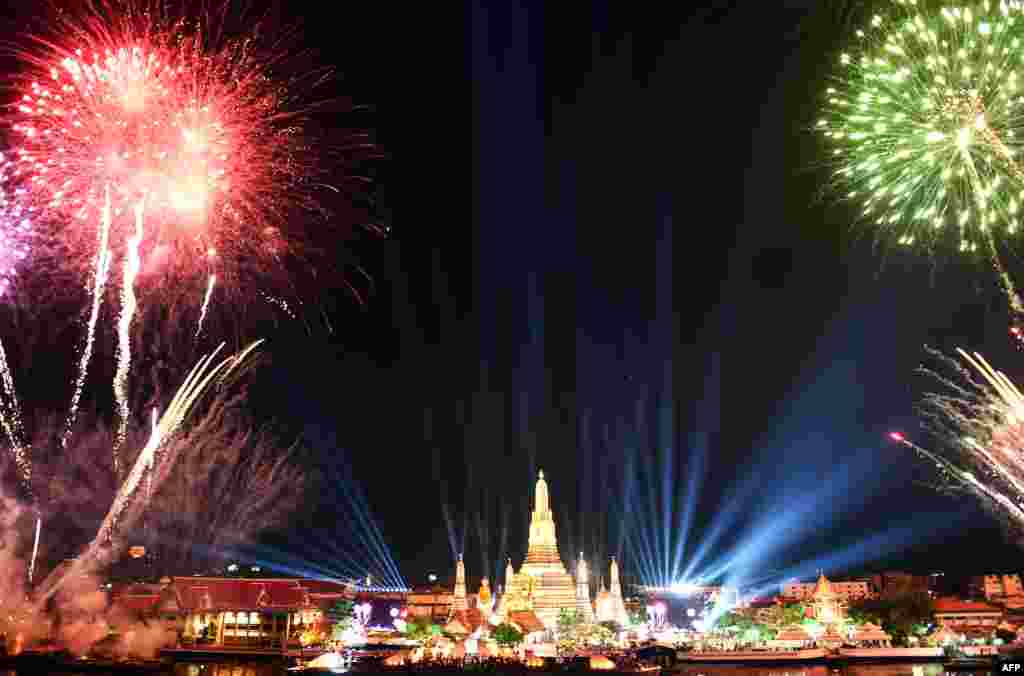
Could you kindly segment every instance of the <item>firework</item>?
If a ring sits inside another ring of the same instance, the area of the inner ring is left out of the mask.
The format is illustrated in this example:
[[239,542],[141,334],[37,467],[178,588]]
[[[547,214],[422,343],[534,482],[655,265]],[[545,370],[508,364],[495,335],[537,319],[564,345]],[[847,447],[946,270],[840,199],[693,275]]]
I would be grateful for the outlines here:
[[1024,527],[1024,442],[1024,393],[1003,373],[995,369],[979,354],[957,349],[961,363],[936,354],[955,375],[950,377],[926,370],[927,374],[941,382],[944,391],[927,395],[922,409],[929,429],[951,452],[943,454],[935,453],[917,445],[898,433],[889,434],[893,440],[915,450],[932,462],[949,485],[964,488],[983,498],[1020,527]]
[[[262,341],[256,341],[238,353],[215,363],[215,359],[224,347],[223,343],[211,354],[200,359],[180,387],[165,411],[159,417],[154,409],[153,425],[148,441],[138,454],[130,471],[119,487],[112,504],[90,545],[74,564],[74,574],[78,574],[85,568],[96,565],[101,558],[118,549],[115,539],[118,526],[130,501],[137,491],[143,479],[152,473],[157,453],[169,440],[180,432],[183,425],[203,398],[213,390],[229,386],[240,374]],[[45,580],[37,600],[43,602],[55,593],[73,571],[57,569]]]
[[999,263],[996,242],[1019,233],[1024,202],[1024,170],[1018,157],[1024,140],[1024,11],[1019,2],[981,2],[962,7],[921,0],[897,0],[888,16],[874,15],[867,30],[857,31],[857,45],[839,57],[840,69],[826,93],[825,112],[816,125],[831,146],[834,174],[845,196],[860,203],[863,215],[902,245],[919,245],[930,250],[950,240],[960,251],[990,255],[1018,315],[1024,310],[1011,281]]
[[34,536],[32,552],[28,570],[28,583],[31,588],[32,584],[36,560],[38,552],[38,548],[41,532],[42,521],[41,516],[37,515],[36,519],[35,536]]
[[141,200],[134,208],[136,225],[135,233],[129,238],[125,264],[122,288],[122,305],[121,314],[118,324],[118,361],[113,383],[119,418],[119,424],[114,442],[113,455],[113,466],[115,478],[120,476],[119,451],[125,439],[130,415],[127,390],[127,381],[131,364],[131,338],[130,329],[137,305],[135,290],[135,282],[141,266],[139,248],[144,234],[142,225],[144,209],[144,204]]
[[[0,190],[0,297],[6,293],[17,271],[18,266],[26,259],[29,253],[29,244],[33,234],[32,214],[30,209],[11,197],[4,191]],[[0,153],[0,166],[7,161]]]
[[205,295],[201,308],[200,315],[197,323],[197,327],[194,338],[198,338],[203,329],[203,322],[206,316],[212,295],[217,279],[215,274],[210,274]]
[[280,254],[284,216],[292,206],[313,206],[309,182],[315,172],[316,154],[303,139],[303,121],[309,108],[299,102],[322,78],[323,72],[308,73],[295,83],[276,76],[283,55],[275,45],[261,52],[252,38],[231,42],[218,37],[222,31],[201,30],[184,17],[170,18],[168,6],[158,10],[69,15],[58,20],[59,38],[37,40],[34,48],[21,54],[26,70],[17,82],[22,91],[11,125],[17,143],[5,169],[23,201],[62,224],[59,234],[74,255],[91,258],[106,187],[111,188],[113,203],[112,242],[125,242],[131,234],[131,210],[144,198],[146,206],[146,232],[141,247],[144,266],[195,274],[205,270],[208,257],[216,254],[220,266],[236,270],[242,265],[256,267]]
[[100,221],[99,244],[95,257],[95,267],[93,277],[91,311],[87,326],[86,340],[79,364],[72,394],[72,398],[61,439],[62,448],[66,448],[74,425],[95,340],[95,334],[106,283],[108,277],[111,255],[109,247],[111,216],[111,206],[109,185],[105,189],[105,202]]

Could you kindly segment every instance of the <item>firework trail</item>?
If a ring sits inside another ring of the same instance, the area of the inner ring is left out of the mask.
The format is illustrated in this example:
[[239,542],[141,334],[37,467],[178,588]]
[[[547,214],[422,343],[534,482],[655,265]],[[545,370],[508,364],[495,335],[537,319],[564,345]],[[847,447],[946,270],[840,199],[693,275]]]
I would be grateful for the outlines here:
[[111,223],[111,209],[110,188],[108,184],[105,188],[105,201],[100,220],[99,245],[95,260],[92,294],[92,306],[87,329],[86,341],[79,365],[68,414],[61,440],[61,446],[66,449],[75,421],[87,373],[88,366],[94,346],[96,328],[110,266],[111,254],[109,248],[109,242]]
[[951,458],[926,449],[908,440],[901,433],[890,433],[891,438],[913,450],[934,463],[942,476],[952,485],[965,488],[996,506],[1019,527],[1024,527],[1024,432],[1024,394],[1005,374],[995,369],[979,354],[957,349],[962,363],[932,352],[935,356],[942,359],[957,376],[948,378],[928,369],[922,371],[941,383],[946,391],[927,394],[922,410],[928,427],[942,443],[951,449]]
[[119,339],[116,372],[114,378],[113,387],[119,415],[118,425],[113,446],[113,462],[114,476],[119,479],[120,475],[119,451],[125,440],[130,416],[127,388],[127,384],[131,363],[131,326],[137,306],[137,301],[134,288],[136,279],[141,266],[139,247],[143,238],[143,224],[144,202],[140,201],[135,207],[136,230],[133,236],[129,238],[123,276],[122,291],[122,308],[118,326],[118,335]]
[[1020,212],[1024,204],[1024,170],[1017,158],[1024,144],[1024,67],[1019,46],[1024,38],[1024,10],[1019,2],[988,2],[968,7],[898,0],[887,15],[874,15],[867,30],[857,30],[857,47],[840,56],[840,68],[826,92],[823,116],[816,125],[831,146],[834,178],[847,198],[861,203],[862,215],[902,245],[918,245],[931,250],[950,240],[963,253],[980,252],[990,258],[1016,319],[1024,318],[1024,303],[1001,261],[996,241],[1017,235],[1021,225]]
[[0,377],[6,398],[4,406],[0,407],[0,422],[8,438],[21,483],[29,498],[33,497],[31,484],[32,470],[29,447],[24,441],[20,413],[20,406],[18,402],[11,373],[2,341],[0,341]]
[[37,514],[34,540],[30,562],[28,570],[28,583],[30,587],[32,585],[36,560],[38,552],[38,548],[41,532],[41,516]]
[[120,543],[116,538],[116,530],[131,499],[135,494],[142,480],[152,469],[157,452],[172,437],[178,433],[201,399],[212,390],[228,385],[263,341],[258,340],[241,351],[214,364],[214,360],[224,347],[224,342],[212,353],[202,358],[191,371],[154,427],[147,443],[139,453],[129,473],[122,483],[106,516],[89,546],[68,570],[54,570],[44,582],[36,599],[37,603],[43,603],[58,590],[65,580],[83,570],[100,564],[103,557],[119,550]]
[[207,313],[209,305],[217,278],[215,274],[210,274],[204,300],[202,304],[196,332],[194,338],[198,339],[203,327],[203,323]]

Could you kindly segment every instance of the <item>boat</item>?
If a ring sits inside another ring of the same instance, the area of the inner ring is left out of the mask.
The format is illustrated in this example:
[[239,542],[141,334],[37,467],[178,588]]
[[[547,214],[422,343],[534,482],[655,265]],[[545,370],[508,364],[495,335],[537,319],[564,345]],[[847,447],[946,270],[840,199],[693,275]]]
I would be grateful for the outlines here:
[[978,657],[960,657],[948,659],[943,662],[944,668],[948,671],[964,671],[977,670],[988,671],[993,669],[996,665],[996,659],[991,656],[980,656]]
[[775,650],[723,651],[677,652],[677,660],[681,662],[743,663],[772,663],[824,661],[829,653],[825,648],[804,649],[783,651]]

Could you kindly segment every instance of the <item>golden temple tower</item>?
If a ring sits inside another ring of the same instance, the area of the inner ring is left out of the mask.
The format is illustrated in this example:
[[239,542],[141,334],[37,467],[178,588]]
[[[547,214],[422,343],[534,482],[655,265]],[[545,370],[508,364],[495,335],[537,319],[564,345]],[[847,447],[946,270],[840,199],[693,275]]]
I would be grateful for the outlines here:
[[477,607],[485,617],[489,617],[494,604],[494,600],[490,590],[488,577],[483,577],[477,597]]
[[456,580],[455,584],[453,602],[454,610],[459,611],[466,611],[468,606],[466,595],[465,567],[462,554],[460,554],[457,563]]
[[585,623],[593,622],[594,618],[593,608],[591,604],[588,571],[586,562],[583,557],[583,553],[581,551],[577,565],[576,574],[576,600],[577,610]]
[[562,609],[574,610],[577,606],[576,584],[566,569],[559,555],[554,521],[549,502],[548,487],[541,470],[536,484],[534,509],[531,516],[527,557],[518,573],[513,573],[510,561],[506,576],[505,593],[499,605],[498,614],[506,618],[508,612],[531,610],[549,630],[556,627],[559,614]]

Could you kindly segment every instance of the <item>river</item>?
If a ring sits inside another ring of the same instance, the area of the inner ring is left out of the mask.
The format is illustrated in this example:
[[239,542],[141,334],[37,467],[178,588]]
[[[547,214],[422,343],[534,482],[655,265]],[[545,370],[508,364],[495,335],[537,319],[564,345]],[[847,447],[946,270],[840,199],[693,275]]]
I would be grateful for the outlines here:
[[[837,668],[823,665],[793,666],[771,666],[767,667],[751,666],[708,665],[684,664],[679,666],[672,672],[681,676],[943,676],[954,672],[946,672],[942,664],[893,663],[889,664],[856,664]],[[177,663],[172,672],[163,672],[175,676],[283,676],[288,673],[281,665],[265,662],[226,661]],[[124,676],[115,672],[82,672],[69,671],[65,672],[51,672],[53,676]],[[0,676],[39,676],[34,672],[30,673],[17,670],[0,671]],[[993,672],[979,670],[959,673],[982,676]],[[590,673],[597,676],[602,672],[596,671]],[[480,672],[466,672],[471,674]]]

